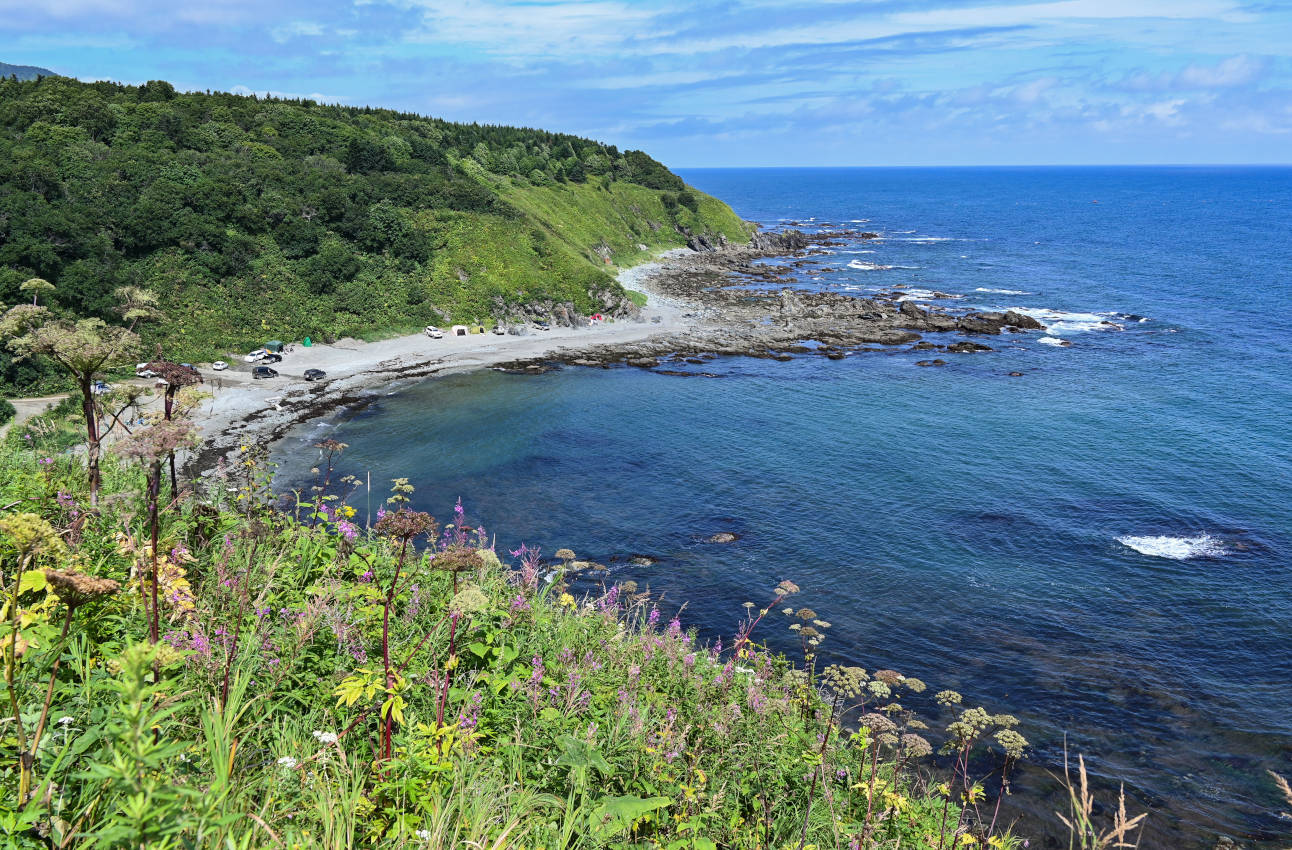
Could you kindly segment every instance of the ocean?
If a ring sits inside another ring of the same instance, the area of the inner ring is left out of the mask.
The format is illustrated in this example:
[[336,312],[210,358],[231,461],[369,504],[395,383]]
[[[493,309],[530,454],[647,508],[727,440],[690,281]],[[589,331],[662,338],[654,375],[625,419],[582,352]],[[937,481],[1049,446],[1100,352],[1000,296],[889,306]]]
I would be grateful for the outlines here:
[[[998,711],[1016,714],[1033,749],[1006,808],[1027,835],[1059,804],[1050,774],[1082,752],[1108,803],[1124,781],[1132,811],[1151,810],[1141,847],[1211,848],[1222,833],[1250,846],[1283,846],[1292,828],[1266,770],[1292,775],[1292,345],[1286,309],[1292,292],[1292,169],[1197,167],[809,169],[688,170],[681,176],[766,227],[865,228],[884,238],[846,241],[820,260],[835,272],[801,279],[800,287],[857,293],[900,290],[957,309],[1017,309],[1040,318],[1051,330],[985,339],[996,352],[956,355],[898,350],[863,352],[838,361],[806,355],[787,362],[729,357],[698,367],[721,377],[678,377],[632,368],[567,368],[534,377],[489,372],[397,385],[361,411],[303,425],[277,451],[282,486],[306,479],[323,435],[349,443],[341,469],[374,480],[373,511],[392,477],[410,477],[417,507],[445,517],[458,497],[505,549],[523,542],[549,553],[566,546],[661,594],[709,639],[729,638],[747,601],[764,604],[777,581],[790,578],[804,588],[797,600],[831,622],[823,659],[898,670]],[[791,649],[780,623],[759,636]],[[731,545],[703,542],[720,530],[740,535]],[[914,365],[932,355],[948,360],[943,368]],[[637,567],[631,555],[648,555],[658,563]]]

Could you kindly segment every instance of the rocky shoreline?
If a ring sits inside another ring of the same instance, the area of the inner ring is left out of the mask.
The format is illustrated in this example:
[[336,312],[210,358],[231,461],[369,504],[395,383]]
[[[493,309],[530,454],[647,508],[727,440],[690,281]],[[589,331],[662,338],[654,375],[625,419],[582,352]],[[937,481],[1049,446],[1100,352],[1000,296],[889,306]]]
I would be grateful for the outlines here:
[[[781,232],[758,232],[747,245],[715,244],[693,238],[692,253],[665,261],[651,279],[653,288],[670,298],[690,305],[695,323],[681,330],[626,344],[612,344],[558,352],[549,356],[514,360],[494,367],[511,373],[538,374],[563,365],[608,367],[619,363],[656,370],[675,362],[699,365],[721,355],[734,355],[786,360],[798,355],[816,355],[838,360],[859,352],[891,349],[962,354],[994,350],[981,339],[1006,333],[1046,330],[1036,319],[1016,312],[966,312],[958,315],[944,308],[919,305],[897,287],[876,297],[860,298],[835,293],[807,292],[779,285],[799,283],[799,276],[816,277],[832,272],[818,261],[829,247],[849,240],[877,238],[872,232],[836,230],[814,236],[793,230]],[[946,342],[926,340],[923,335],[954,333],[967,337]],[[669,374],[706,376],[710,373],[660,369]],[[918,365],[944,365],[943,360],[926,360]]]
[[[382,398],[392,383],[490,367],[515,374],[540,374],[565,365],[608,368],[617,363],[685,377],[717,377],[716,373],[694,368],[722,356],[734,355],[783,360],[807,355],[839,360],[869,351],[927,351],[931,359],[917,361],[919,366],[940,366],[948,362],[935,355],[968,354],[993,350],[985,341],[1002,334],[1044,330],[1042,323],[1021,313],[966,312],[959,315],[939,306],[920,306],[900,289],[867,298],[792,289],[802,276],[812,278],[832,272],[819,259],[833,246],[848,240],[878,238],[871,232],[838,230],[810,235],[794,230],[756,233],[748,244],[734,244],[690,234],[688,248],[670,252],[655,263],[629,271],[632,287],[646,289],[664,315],[639,316],[629,332],[605,335],[612,341],[595,344],[596,334],[552,338],[547,345],[530,347],[534,354],[509,359],[502,355],[393,356],[323,383],[291,385],[278,396],[259,398],[256,387],[246,384],[228,389],[238,400],[212,405],[205,420],[203,447],[185,461],[188,476],[210,473],[242,446],[273,444],[301,423],[345,409],[357,410]],[[961,338],[942,341],[950,333]]]

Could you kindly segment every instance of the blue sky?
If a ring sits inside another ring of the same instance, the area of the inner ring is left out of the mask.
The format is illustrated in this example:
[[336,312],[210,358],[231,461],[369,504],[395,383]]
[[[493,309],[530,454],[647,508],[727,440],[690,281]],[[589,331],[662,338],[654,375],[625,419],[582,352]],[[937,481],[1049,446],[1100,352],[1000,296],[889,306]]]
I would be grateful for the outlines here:
[[81,79],[170,80],[179,87],[302,95],[349,104],[387,106],[460,120],[542,126],[648,151],[671,166],[1292,162],[1292,0],[1237,2],[1233,0],[737,0],[682,3],[667,0],[232,0],[0,0],[0,62],[40,65]]

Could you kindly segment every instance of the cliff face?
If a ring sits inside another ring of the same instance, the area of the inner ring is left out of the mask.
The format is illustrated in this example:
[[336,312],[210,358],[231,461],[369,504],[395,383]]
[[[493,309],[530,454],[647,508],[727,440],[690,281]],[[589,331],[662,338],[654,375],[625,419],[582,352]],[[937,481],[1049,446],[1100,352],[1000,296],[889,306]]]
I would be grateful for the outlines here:
[[[561,304],[577,312],[630,312],[632,303],[613,279],[612,267],[637,261],[662,248],[749,239],[745,227],[725,204],[692,189],[648,155],[568,135],[532,129],[456,124],[410,114],[214,93],[180,93],[160,80],[136,87],[52,77],[25,82],[0,81],[0,303],[16,303],[22,281],[39,276],[56,284],[52,305],[70,314],[110,316],[112,290],[129,284],[157,290],[170,320],[155,332],[178,357],[197,358],[264,341],[266,334],[287,338],[359,335],[449,321],[493,322],[531,314],[542,304]],[[0,362],[0,384],[16,382],[12,365]]]

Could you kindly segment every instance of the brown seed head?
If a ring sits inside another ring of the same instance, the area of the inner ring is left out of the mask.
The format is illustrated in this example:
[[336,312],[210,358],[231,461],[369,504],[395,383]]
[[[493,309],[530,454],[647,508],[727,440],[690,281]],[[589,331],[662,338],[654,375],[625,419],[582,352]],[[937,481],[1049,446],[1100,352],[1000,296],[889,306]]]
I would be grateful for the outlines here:
[[99,597],[110,595],[118,591],[119,583],[114,580],[87,575],[73,571],[62,571],[50,569],[44,571],[47,582],[54,587],[57,594],[64,603],[73,608]]
[[424,512],[412,511],[402,508],[392,513],[388,513],[377,522],[376,529],[380,535],[407,541],[421,534],[435,535],[438,525],[432,516]]

